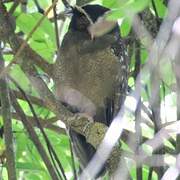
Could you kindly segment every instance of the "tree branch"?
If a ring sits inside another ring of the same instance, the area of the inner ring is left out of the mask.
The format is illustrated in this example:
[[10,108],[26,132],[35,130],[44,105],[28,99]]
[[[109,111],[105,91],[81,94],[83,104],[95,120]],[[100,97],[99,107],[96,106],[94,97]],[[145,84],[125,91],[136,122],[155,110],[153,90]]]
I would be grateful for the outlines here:
[[[31,101],[32,103],[42,107],[46,107],[46,105],[43,100],[37,97],[31,95],[27,95],[27,96]],[[16,90],[12,90],[11,88],[11,90],[15,95],[17,98],[22,100],[26,101],[26,100],[22,94],[22,93]]]
[[[66,134],[66,133],[65,129],[53,124],[51,121],[42,119],[43,118],[38,118],[43,128],[46,128],[51,130],[59,134]],[[35,120],[32,116],[26,116],[26,118],[29,122],[31,125],[32,126],[36,127],[37,125],[36,121]],[[16,121],[21,121],[22,117],[20,117],[20,114],[14,113],[12,113],[12,118],[18,120]]]
[[[15,163],[15,159],[13,145],[13,136],[12,129],[11,112],[10,101],[8,85],[7,84],[6,78],[5,77],[1,79],[0,80],[0,96],[2,109],[2,113],[4,128],[4,133],[6,149],[7,169],[8,175],[8,179],[11,180],[16,180],[16,174]],[[4,66],[4,61],[1,52],[0,53],[0,72],[1,72]]]
[[50,160],[49,159],[47,154],[38,137],[38,136],[32,126],[28,121],[26,118],[26,116],[13,94],[11,94],[12,102],[13,105],[16,111],[19,115],[21,118],[21,120],[23,124],[27,130],[30,137],[30,138],[36,147],[47,168],[47,171],[48,169],[50,176],[51,174],[52,179],[57,180],[59,179],[56,173]]
[[[51,6],[46,12],[43,17],[39,20],[32,30],[28,35],[25,41],[17,37],[14,33],[15,27],[15,23],[11,17],[11,15],[6,11],[5,7],[1,1],[0,4],[0,10],[1,14],[0,22],[2,26],[2,31],[0,28],[0,36],[3,41],[3,39],[7,42],[15,42],[16,40],[17,45],[16,47],[16,44],[10,44],[14,46],[10,48],[12,48],[15,55],[14,58],[3,71],[4,72],[1,72],[0,76],[7,74],[7,73],[12,65],[12,64],[17,63],[22,63],[20,62],[16,62],[19,61],[19,55],[24,54],[27,50],[29,56],[33,59],[30,60],[34,60],[35,58],[34,64],[36,64],[41,68],[47,73],[51,75],[52,71],[52,65],[51,65],[45,61],[42,57],[36,54],[34,50],[31,49],[27,43],[27,42],[32,35],[34,31],[38,28],[39,24],[43,21],[45,17],[55,4],[57,0],[55,0]],[[10,28],[6,30],[6,32],[3,31],[4,28]]]

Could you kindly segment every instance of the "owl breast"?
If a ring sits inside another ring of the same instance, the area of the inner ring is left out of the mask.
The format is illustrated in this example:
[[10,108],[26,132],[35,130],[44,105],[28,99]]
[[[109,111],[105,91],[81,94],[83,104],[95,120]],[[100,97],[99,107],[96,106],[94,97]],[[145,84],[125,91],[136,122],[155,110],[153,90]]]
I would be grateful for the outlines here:
[[73,45],[66,45],[71,42],[64,43],[64,49],[62,46],[62,51],[60,51],[60,56],[57,60],[54,73],[55,73],[56,95],[63,101],[72,106],[74,106],[81,112],[86,112],[91,115],[94,116],[96,112],[96,109],[100,107],[104,108],[105,104],[104,104],[107,97],[112,97],[114,95],[116,78],[118,71],[118,58],[114,54],[110,46],[104,49],[98,50],[91,53],[81,53],[82,49],[82,45],[78,42]]

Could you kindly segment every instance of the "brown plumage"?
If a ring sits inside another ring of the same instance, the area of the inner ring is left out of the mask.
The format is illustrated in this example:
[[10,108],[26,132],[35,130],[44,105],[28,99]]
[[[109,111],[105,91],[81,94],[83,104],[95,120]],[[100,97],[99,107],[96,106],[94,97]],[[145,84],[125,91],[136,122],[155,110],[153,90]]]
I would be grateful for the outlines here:
[[[73,14],[73,15],[69,29],[64,38],[62,44],[54,69],[56,89],[56,94],[61,101],[71,106],[74,111],[86,113],[94,118],[94,120],[105,124],[109,126],[112,120],[114,113],[114,106],[115,98],[117,98],[116,93],[121,89],[122,93],[121,101],[117,104],[121,104],[123,100],[127,85],[127,64],[123,58],[125,57],[124,53],[118,51],[119,33],[119,29],[117,25],[111,32],[92,41],[89,35],[87,29],[90,24],[86,19],[86,23],[75,23],[74,21],[82,20],[86,17],[81,14]],[[91,145],[87,143],[84,137],[71,130],[70,133],[75,151],[81,163],[82,167],[85,167],[94,154],[95,150]],[[97,18],[108,10],[108,9],[98,5],[88,5],[83,7],[87,14],[89,15],[93,22],[97,20]],[[99,7],[101,12],[95,16],[91,9],[99,10]],[[81,24],[85,25],[79,29],[80,28],[75,26]],[[90,12],[94,15],[92,17]],[[120,49],[124,50],[122,46]]]

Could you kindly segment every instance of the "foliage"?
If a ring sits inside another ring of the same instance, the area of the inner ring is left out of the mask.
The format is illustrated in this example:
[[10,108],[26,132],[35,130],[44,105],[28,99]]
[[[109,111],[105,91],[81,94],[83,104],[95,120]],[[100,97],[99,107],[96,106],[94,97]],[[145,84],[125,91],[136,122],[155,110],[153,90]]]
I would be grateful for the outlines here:
[[[27,133],[22,124],[17,117],[13,117],[14,146],[16,157],[15,158],[18,179],[22,178],[27,180],[29,179],[38,180],[42,179],[47,180],[51,179],[48,172],[32,141],[28,137]],[[146,10],[150,11],[155,18],[162,21],[167,15],[167,8],[163,0],[155,0],[155,10],[151,0],[98,0],[96,2],[112,9],[111,13],[107,18],[111,20],[118,20],[121,28],[121,35],[127,42],[131,42],[131,38],[133,33],[133,28],[134,18],[138,13],[142,13]],[[163,121],[176,121],[176,100],[175,93],[173,88],[176,83],[176,78],[172,68],[172,63],[164,57],[164,58],[160,63],[159,75],[160,99],[161,112],[160,116]],[[57,50],[56,45],[56,37],[54,29],[54,23],[46,17],[42,23],[34,33],[28,43],[33,50],[34,50],[48,62],[53,64],[55,55]],[[68,179],[73,179],[72,163],[69,140],[67,136],[58,132],[58,131],[46,129],[46,133],[56,152],[62,164]],[[33,2],[29,1],[27,5],[27,12],[22,12],[20,6],[17,7],[13,14],[16,21],[16,32],[22,32],[25,39],[38,21],[43,15],[37,12],[37,8]],[[14,65],[10,74],[14,78],[27,94],[39,98],[37,93],[19,66],[20,65]],[[151,113],[152,111],[149,101],[153,85],[149,74],[147,72],[147,76],[142,76],[141,79],[142,86],[141,93],[141,98],[142,102]],[[134,70],[136,71],[136,48],[134,42],[128,44],[128,53],[131,54],[130,59],[129,85],[132,90],[136,89],[135,84]],[[146,125],[142,121],[142,135],[147,138],[151,138],[154,137],[154,124],[147,115],[143,111],[142,115],[151,126]],[[50,120],[54,117],[53,113],[49,112],[48,108],[40,105],[34,105],[37,115],[45,121]],[[140,46],[140,68],[143,68],[147,64],[149,56],[149,49],[142,43]],[[135,163],[130,158],[126,158],[130,169],[130,173],[133,179],[138,179],[136,172]],[[18,99],[20,104],[27,116],[33,117],[26,100]],[[126,129],[133,131],[135,130],[135,124],[134,117],[131,113],[126,116],[129,125]],[[150,174],[150,169],[147,165],[142,167],[142,173],[143,179],[147,179]],[[62,39],[67,29],[69,20],[66,20],[64,24],[59,25],[62,30],[59,39]],[[38,2],[45,10],[51,4],[51,0],[42,0]],[[12,55],[4,52],[3,56],[7,65],[12,59]],[[3,179],[7,179],[7,173],[5,167],[0,167]],[[123,142],[122,149],[132,153],[133,151],[127,144]],[[45,77],[46,82],[49,88],[53,91],[53,83],[49,79]],[[172,143],[166,142],[166,147],[173,151],[175,147]],[[46,146],[44,140],[40,131],[36,128],[40,139],[44,146]],[[4,147],[3,142],[0,138],[0,157]],[[157,171],[153,171],[152,175],[152,179],[157,179],[158,177]],[[17,90],[15,86],[11,83],[9,83],[10,89]],[[8,10],[12,7],[13,3],[6,3]],[[59,3],[58,9],[62,11],[64,9],[63,5]],[[42,70],[39,69],[39,74],[44,78]],[[138,38],[134,38],[133,41],[137,41]],[[175,139],[173,136],[172,140],[174,143]],[[76,166],[78,167],[78,162],[76,162]],[[60,126],[56,122],[55,125]],[[144,150],[148,152],[150,150]]]

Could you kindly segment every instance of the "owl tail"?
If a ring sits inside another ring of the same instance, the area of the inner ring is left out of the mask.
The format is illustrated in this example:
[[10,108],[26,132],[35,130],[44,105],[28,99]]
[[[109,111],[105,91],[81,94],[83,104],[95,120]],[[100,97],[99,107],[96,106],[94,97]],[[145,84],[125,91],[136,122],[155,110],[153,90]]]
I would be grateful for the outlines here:
[[[82,171],[88,164],[94,155],[96,151],[94,147],[86,141],[85,137],[75,132],[74,130],[70,129],[69,132],[70,137],[72,142],[74,151],[80,163],[80,170]],[[113,104],[112,100],[107,99],[105,103],[105,108],[98,108],[96,116],[94,117],[94,121],[99,122],[100,122],[109,126],[113,118]],[[97,178],[105,174],[106,165],[104,164],[102,168],[98,173],[96,177]]]
[[[71,143],[72,141],[74,151],[80,163],[80,174],[81,172],[88,164],[94,155],[96,151],[94,147],[86,141],[85,137],[75,132],[75,131],[71,129],[70,128],[69,133],[71,139]],[[103,166],[103,167],[98,173],[95,179],[101,176],[105,173],[105,166]]]

